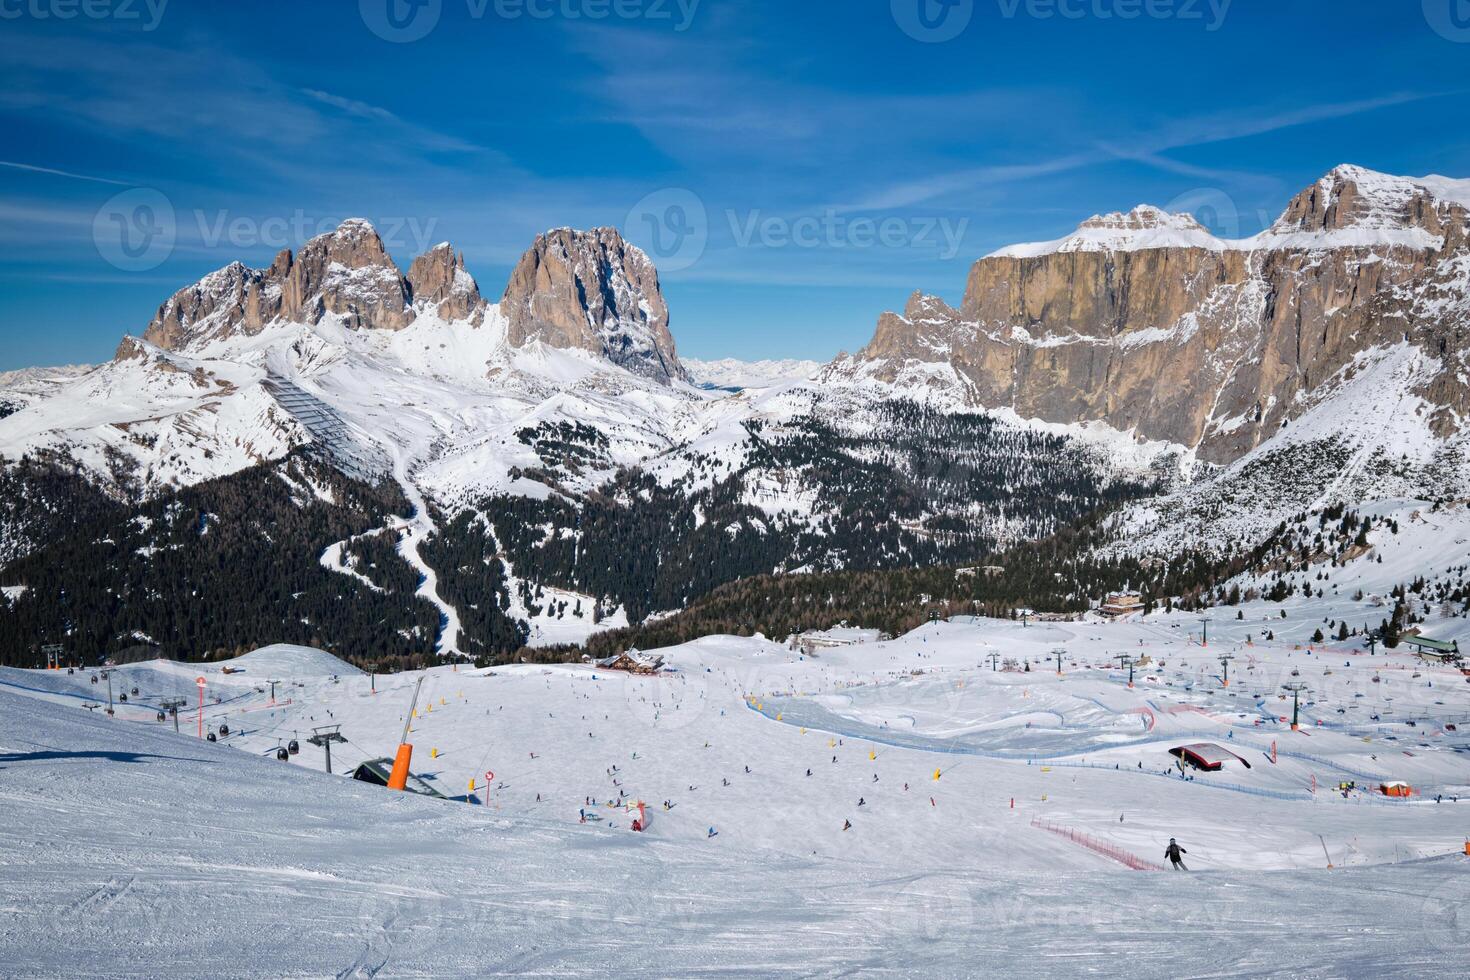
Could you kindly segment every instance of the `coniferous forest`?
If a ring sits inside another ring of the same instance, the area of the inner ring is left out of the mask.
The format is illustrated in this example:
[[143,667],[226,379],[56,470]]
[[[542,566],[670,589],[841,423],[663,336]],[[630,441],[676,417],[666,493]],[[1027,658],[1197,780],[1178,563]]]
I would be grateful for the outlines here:
[[[1191,609],[1240,601],[1217,584],[1246,571],[1266,578],[1259,595],[1271,600],[1325,585],[1330,565],[1362,552],[1372,522],[1346,510],[1300,515],[1253,548],[1147,558],[1121,552],[1107,515],[1123,502],[1157,491],[1161,478],[1118,479],[1067,439],[998,425],[986,416],[937,413],[906,402],[883,405],[884,425],[860,439],[810,415],[779,426],[749,423],[751,446],[737,466],[697,453],[676,477],[655,468],[622,470],[590,491],[574,477],[606,465],[605,440],[591,427],[541,425],[518,433],[545,465],[516,474],[546,484],[545,498],[496,496],[454,513],[433,511],[435,529],[417,553],[461,621],[457,647],[484,663],[565,658],[674,643],[711,633],[785,635],[845,623],[898,633],[939,615],[1081,612],[1111,590],[1138,589],[1150,606],[1172,603]],[[65,459],[29,459],[0,471],[0,664],[34,665],[41,644],[61,643],[71,659],[219,658],[280,641],[320,647],[362,666],[388,669],[430,661],[445,620],[419,592],[421,572],[404,558],[394,521],[410,508],[395,484],[365,485],[310,454],[301,454],[149,500],[132,499],[123,473],[110,494],[85,481]],[[570,591],[596,622],[621,607],[633,627],[595,635],[584,648],[527,650],[527,616],[558,612],[542,588]],[[1443,603],[1470,603],[1464,577],[1456,581],[1408,583],[1393,614],[1374,626],[1394,635],[1414,621],[1415,595]],[[1327,624],[1352,636],[1370,624]]]
[[[381,527],[390,515],[403,513],[408,505],[394,486],[368,487],[307,456],[297,455],[137,505],[96,504],[74,515],[63,533],[4,568],[4,584],[26,588],[0,611],[0,656],[6,664],[33,665],[40,644],[61,643],[67,656],[88,664],[121,653],[191,659],[230,656],[278,641],[310,645],[359,660],[400,659],[432,649],[438,626],[438,611],[413,594],[418,574],[394,554],[374,552],[376,589],[322,567],[318,558],[329,545]],[[41,486],[68,487],[66,473],[58,471],[41,476]]]

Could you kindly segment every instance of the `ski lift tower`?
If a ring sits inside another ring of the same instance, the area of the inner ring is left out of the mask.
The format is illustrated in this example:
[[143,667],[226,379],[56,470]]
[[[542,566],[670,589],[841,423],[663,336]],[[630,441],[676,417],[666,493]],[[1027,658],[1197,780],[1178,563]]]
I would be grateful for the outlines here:
[[1222,681],[1222,687],[1229,688],[1229,663],[1235,659],[1231,654],[1223,654],[1219,659],[1222,669],[1223,674]]
[[997,665],[1000,659],[1000,654],[997,652],[992,652],[989,656],[992,666],[992,671],[996,672],[998,669]]
[[99,673],[107,680],[108,688],[108,705],[106,709],[106,714],[110,716],[114,715],[114,708],[112,682],[111,677],[113,672],[109,669],[104,669]]
[[1292,693],[1293,697],[1293,716],[1291,726],[1291,730],[1296,731],[1300,731],[1299,718],[1299,701],[1300,695],[1308,690],[1308,685],[1302,682],[1290,682],[1283,685],[1283,689]]
[[160,701],[160,708],[172,716],[175,726],[176,734],[180,733],[179,714],[179,709],[187,705],[187,699],[181,698],[169,698]]
[[340,733],[340,725],[318,727],[313,729],[313,735],[308,738],[308,742],[323,748],[325,752],[325,765],[327,775],[332,773],[330,753],[330,747],[333,742],[345,743],[347,740]]
[[1200,621],[1202,624],[1202,639],[1201,646],[1207,648],[1208,646],[1208,626],[1210,621],[1208,617],[1200,617]]
[[1128,671],[1128,689],[1134,688],[1134,670],[1136,662],[1132,655],[1128,654],[1117,655],[1116,659],[1120,662],[1120,668],[1126,667]]
[[59,670],[61,666],[61,661],[64,651],[64,647],[60,644],[45,644],[41,647],[41,651],[46,659],[46,670]]
[[1057,667],[1057,675],[1062,677],[1063,671],[1063,658],[1066,652],[1064,648],[1055,648],[1052,652],[1052,656],[1056,657]]

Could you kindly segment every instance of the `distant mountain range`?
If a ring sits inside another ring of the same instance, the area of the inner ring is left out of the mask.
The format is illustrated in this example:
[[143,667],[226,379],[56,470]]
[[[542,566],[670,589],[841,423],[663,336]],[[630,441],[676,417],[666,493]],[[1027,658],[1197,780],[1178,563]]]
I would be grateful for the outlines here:
[[[236,262],[175,293],[107,365],[0,375],[0,455],[13,502],[0,513],[0,571],[18,644],[51,638],[99,647],[141,642],[197,650],[281,640],[335,648],[331,630],[395,657],[422,651],[504,653],[523,643],[578,642],[594,631],[675,610],[723,583],[754,574],[957,563],[1051,533],[1105,506],[1122,547],[1167,553],[1187,546],[1213,552],[1259,540],[1287,514],[1342,501],[1470,498],[1462,419],[1470,408],[1466,332],[1470,325],[1470,181],[1399,178],[1342,166],[1300,193],[1267,233],[1238,242],[1215,238],[1190,217],[1147,208],[1092,218],[1063,240],[1005,249],[975,262],[959,309],[916,292],[903,313],[884,313],[868,346],[828,363],[680,360],[654,264],[612,228],[542,234],[518,263],[498,303],[487,302],[453,246],[442,243],[400,271],[367,221],[352,220],[255,270]],[[167,609],[148,577],[168,563],[161,548],[192,553],[187,569],[225,568],[198,588],[235,609],[227,632],[198,611]],[[293,571],[276,577],[250,550],[279,553]],[[247,486],[273,525],[237,505]],[[365,616],[398,623],[379,643]],[[59,517],[71,509],[88,516],[71,528]],[[248,588],[228,570],[250,568]]]

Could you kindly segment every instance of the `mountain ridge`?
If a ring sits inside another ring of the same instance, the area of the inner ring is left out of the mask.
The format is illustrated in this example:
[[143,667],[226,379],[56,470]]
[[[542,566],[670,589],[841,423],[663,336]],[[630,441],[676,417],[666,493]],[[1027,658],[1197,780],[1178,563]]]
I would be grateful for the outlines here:
[[[0,420],[0,453],[9,472],[20,458],[62,466],[68,479],[37,475],[50,503],[4,515],[11,568],[40,569],[66,500],[85,497],[87,480],[155,523],[157,501],[209,481],[224,501],[242,484],[284,493],[271,507],[309,507],[325,483],[295,478],[297,455],[367,483],[394,484],[409,510],[327,545],[313,566],[313,587],[381,593],[393,581],[413,622],[438,608],[437,652],[505,655],[514,644],[581,643],[593,632],[673,611],[737,577],[965,563],[1056,532],[1104,507],[1117,510],[1108,527],[1128,551],[1167,554],[1185,540],[1202,555],[1263,538],[1278,521],[1331,504],[1385,498],[1470,496],[1464,431],[1470,259],[1460,181],[1399,179],[1342,167],[1294,197],[1262,248],[1199,247],[1199,222],[1148,207],[1088,220],[1076,246],[993,254],[974,263],[960,307],[915,291],[902,313],[884,313],[868,346],[823,365],[681,363],[655,267],[612,229],[554,229],[536,238],[496,303],[489,303],[449,242],[398,270],[367,223],[353,221],[256,271],[234,262],[173,294],[141,337],[125,337],[114,360],[82,374],[17,378],[17,409]],[[142,576],[157,547],[192,547],[181,526],[161,545],[146,528],[95,526],[92,534],[133,544],[106,575]],[[52,591],[78,583],[16,581],[28,623],[55,622]],[[93,612],[96,637],[114,616],[121,636],[127,610]],[[62,540],[54,555],[75,555],[78,542]]]

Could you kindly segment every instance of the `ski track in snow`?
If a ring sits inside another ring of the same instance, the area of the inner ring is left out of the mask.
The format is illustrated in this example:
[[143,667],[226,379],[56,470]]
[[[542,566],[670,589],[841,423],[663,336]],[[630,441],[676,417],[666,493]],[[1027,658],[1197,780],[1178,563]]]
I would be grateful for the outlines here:
[[[1123,623],[1018,624],[985,620],[932,624],[896,640],[825,649],[810,658],[757,638],[711,637],[665,650],[671,673],[638,678],[580,665],[428,670],[413,729],[415,772],[448,795],[463,795],[473,774],[476,806],[398,794],[340,777],[359,761],[392,753],[418,673],[355,677],[320,651],[283,647],[234,661],[245,673],[163,661],[117,668],[143,691],[111,719],[81,710],[70,693],[95,694],[88,675],[0,669],[0,692],[0,971],[8,976],[361,977],[515,974],[712,976],[983,975],[1002,969],[1037,976],[1449,976],[1464,972],[1470,859],[1459,854],[1469,802],[1435,804],[1430,792],[1470,789],[1456,736],[1443,722],[1470,714],[1470,690],[1453,671],[1414,665],[1408,656],[1247,642],[1273,610],[1253,603],[1245,620],[1213,623],[1208,650],[1187,636],[1193,617],[1176,614]],[[1181,741],[1209,737],[1254,759],[1251,770],[1143,779],[1133,766],[1168,767],[1169,734]],[[222,743],[202,742],[152,718],[157,698],[191,690],[199,675],[208,681],[207,726],[231,725]],[[1080,740],[1094,769],[947,753],[957,738],[1042,751],[1059,737]],[[1425,795],[1407,803],[1333,792],[1335,763],[1411,779]],[[801,728],[776,705],[813,702],[853,726],[902,725],[910,745]],[[1306,733],[1291,733],[1259,704],[1295,670],[1314,683]],[[280,742],[326,722],[343,725],[329,778],[313,745],[284,765],[271,757]],[[1137,872],[1118,861],[1153,867],[1170,835],[1186,847],[1191,874]],[[1143,650],[1155,660],[1128,690],[1114,651]],[[650,802],[648,832],[633,834],[618,790]],[[1218,792],[1211,781],[1294,790],[1291,800]],[[1236,652],[1234,698],[1211,678],[1224,651]],[[1032,673],[991,671],[988,651],[1032,660]],[[1280,632],[1311,627],[1322,607],[1295,607]],[[286,677],[291,703],[268,704],[264,677]],[[1397,718],[1375,723],[1354,693],[1362,689]],[[1057,646],[1069,651],[1063,676],[1041,665]],[[1140,731],[1136,711],[1156,710],[1156,730]],[[1279,740],[1278,765],[1258,750]]]
[[389,440],[381,440],[392,454],[394,478],[410,502],[413,512],[407,520],[393,522],[400,534],[397,552],[419,572],[422,580],[416,594],[431,603],[439,610],[442,624],[435,648],[438,655],[449,656],[459,654],[460,619],[456,608],[441,598],[438,591],[437,573],[423,558],[419,551],[420,544],[435,532],[436,526],[429,515],[425,498],[411,480],[402,450]]

